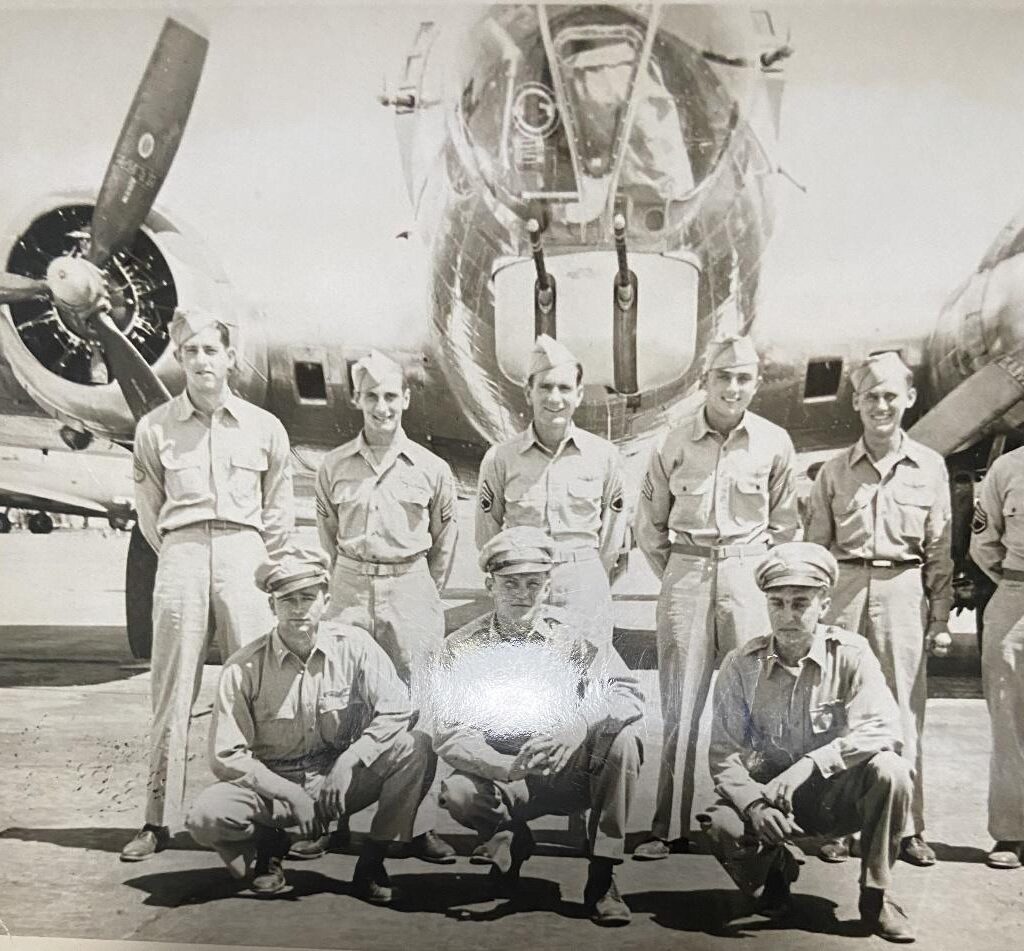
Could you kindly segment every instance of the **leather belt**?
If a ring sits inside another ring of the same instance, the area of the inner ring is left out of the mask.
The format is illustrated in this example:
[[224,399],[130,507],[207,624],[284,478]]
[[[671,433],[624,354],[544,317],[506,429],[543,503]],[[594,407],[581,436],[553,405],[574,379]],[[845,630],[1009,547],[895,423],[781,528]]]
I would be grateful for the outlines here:
[[1002,572],[1002,576],[1003,580],[1020,581],[1024,581],[1024,571],[1015,569],[1004,569]]
[[192,529],[209,529],[223,531],[239,531],[244,530],[259,531],[253,526],[233,521],[218,519],[208,519],[168,529],[162,530],[161,535],[166,535],[178,531]]
[[572,562],[584,562],[599,559],[600,555],[596,548],[575,548],[577,549],[556,550],[554,556],[554,563],[558,564]]
[[722,560],[732,557],[748,554],[766,553],[767,549],[767,542],[760,543],[711,546],[704,546],[679,543],[673,543],[671,547],[672,553],[715,560]]
[[404,574],[415,568],[424,559],[424,555],[418,555],[411,559],[399,562],[372,562],[354,559],[339,553],[336,557],[336,563],[355,573],[368,576],[395,576]]
[[881,568],[904,568],[920,566],[922,564],[922,560],[918,558],[903,560],[859,558],[846,558],[837,560],[842,564],[851,564],[864,567]]

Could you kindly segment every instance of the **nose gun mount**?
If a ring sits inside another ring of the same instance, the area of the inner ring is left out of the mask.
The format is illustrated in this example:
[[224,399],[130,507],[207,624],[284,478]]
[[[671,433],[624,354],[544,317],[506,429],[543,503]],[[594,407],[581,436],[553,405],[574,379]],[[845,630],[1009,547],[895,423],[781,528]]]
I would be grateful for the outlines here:
[[637,363],[637,320],[638,280],[636,274],[629,268],[626,241],[626,220],[622,214],[616,214],[613,221],[613,230],[618,266],[613,286],[613,368],[615,389],[626,396],[639,393]]
[[529,235],[531,251],[536,271],[534,290],[535,337],[545,334],[556,338],[557,320],[556,309],[557,293],[555,278],[547,272],[545,263],[540,224],[536,218],[530,218],[527,224]]

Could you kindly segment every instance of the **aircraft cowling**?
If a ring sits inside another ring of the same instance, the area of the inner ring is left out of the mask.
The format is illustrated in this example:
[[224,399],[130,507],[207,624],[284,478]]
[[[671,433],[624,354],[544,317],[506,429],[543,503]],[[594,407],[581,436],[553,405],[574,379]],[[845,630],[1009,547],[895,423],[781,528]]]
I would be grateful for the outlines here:
[[[114,289],[114,320],[172,394],[182,390],[185,380],[170,347],[168,328],[176,306],[204,306],[221,313],[239,353],[239,370],[231,384],[237,393],[260,405],[267,399],[267,347],[251,310],[232,288],[218,262],[195,233],[153,208],[130,247],[113,255],[103,269],[110,287]],[[31,300],[0,306],[0,352],[23,389],[49,414],[70,426],[121,443],[131,443],[136,424],[122,393],[100,357],[92,355],[90,342],[64,321],[50,300]],[[46,197],[20,216],[0,245],[0,258],[9,272],[42,278],[50,260],[63,254],[78,254],[93,211],[94,193],[76,192]]]
[[[556,334],[585,364],[585,393],[575,418],[580,425],[620,444],[652,433],[677,416],[681,401],[698,386],[706,344],[716,332],[747,332],[755,317],[761,259],[773,228],[774,167],[769,154],[778,124],[769,84],[733,12],[704,7],[650,8],[596,6],[493,7],[433,41],[421,30],[421,75],[398,120],[410,192],[431,260],[430,312],[434,351],[458,402],[481,436],[495,443],[523,429],[530,415],[523,387],[526,356],[535,331],[529,220],[539,221],[549,273],[557,280]],[[617,387],[613,295],[617,264],[612,221],[622,214],[630,266],[638,279],[632,392]]]
[[945,302],[925,354],[932,407],[909,431],[916,438],[945,455],[963,449],[998,428],[1016,428],[1024,424],[1024,238],[1024,211],[1004,228],[975,271]]

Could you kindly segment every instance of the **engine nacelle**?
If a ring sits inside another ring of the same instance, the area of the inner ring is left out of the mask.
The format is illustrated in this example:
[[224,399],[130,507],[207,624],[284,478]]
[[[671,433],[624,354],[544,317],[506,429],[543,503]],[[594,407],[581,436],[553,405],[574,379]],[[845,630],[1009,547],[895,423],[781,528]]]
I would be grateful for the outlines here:
[[[228,326],[239,355],[239,371],[232,385],[242,396],[260,405],[266,400],[267,361],[266,344],[251,309],[231,287],[219,263],[197,235],[154,208],[130,247],[113,254],[103,268],[114,304],[113,318],[172,394],[181,391],[184,381],[170,345],[168,327],[176,306],[204,306],[219,312]],[[117,442],[131,442],[136,424],[99,348],[62,320],[52,301],[30,300],[8,305],[7,315],[0,307],[0,349],[21,386],[49,414],[79,431],[83,429]],[[9,272],[42,278],[54,257],[81,254],[87,243],[95,193],[75,192],[48,196],[17,217],[8,235],[0,242],[0,259]]]

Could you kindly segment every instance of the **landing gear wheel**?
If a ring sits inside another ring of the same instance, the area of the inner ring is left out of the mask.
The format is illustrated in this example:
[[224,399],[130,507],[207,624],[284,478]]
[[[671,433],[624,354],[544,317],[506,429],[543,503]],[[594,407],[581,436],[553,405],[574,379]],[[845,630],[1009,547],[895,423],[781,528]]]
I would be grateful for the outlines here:
[[5,513],[0,513],[0,534],[6,534],[12,532],[12,524],[9,516]]
[[126,562],[125,587],[125,601],[127,636],[132,656],[138,659],[150,659],[152,643],[152,608],[157,562],[157,556],[136,525],[132,527]]
[[53,521],[46,513],[38,512],[29,517],[28,522],[29,531],[34,534],[47,534],[51,533],[54,527]]

